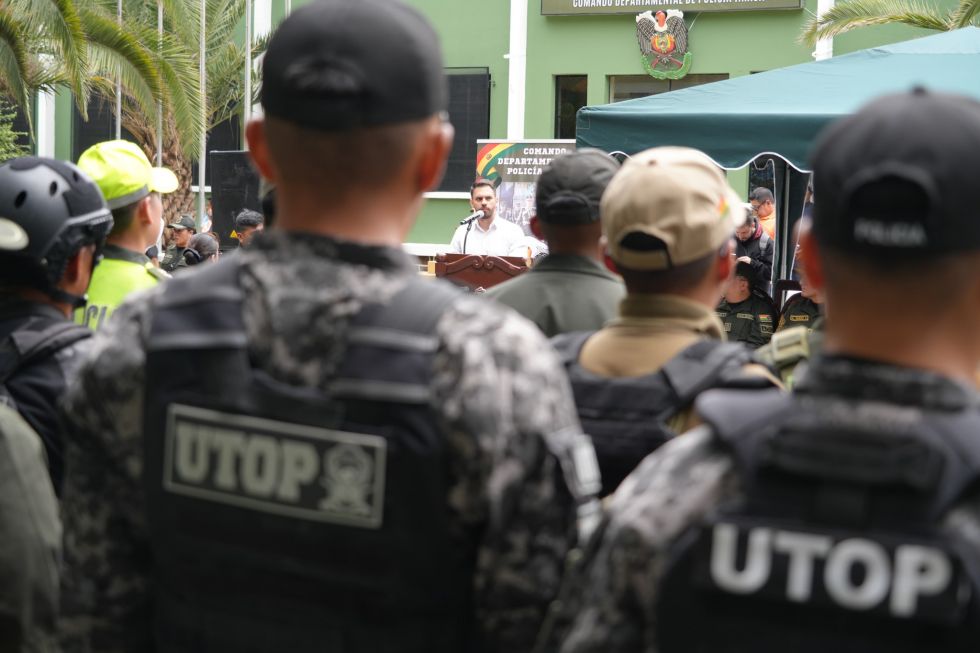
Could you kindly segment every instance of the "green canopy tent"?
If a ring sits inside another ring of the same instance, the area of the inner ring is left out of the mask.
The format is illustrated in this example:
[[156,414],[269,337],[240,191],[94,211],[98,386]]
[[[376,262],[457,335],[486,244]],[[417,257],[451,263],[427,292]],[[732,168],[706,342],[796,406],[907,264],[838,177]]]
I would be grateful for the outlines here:
[[[788,233],[791,217],[800,214],[810,148],[821,129],[833,120],[851,113],[874,97],[887,93],[905,91],[919,84],[930,89],[966,94],[980,99],[980,28],[970,27],[821,60],[634,100],[605,105],[585,107],[578,112],[576,135],[578,147],[596,147],[606,151],[630,154],[655,146],[680,145],[702,149],[724,169],[742,168],[760,155],[772,154],[786,163],[777,167],[777,192],[780,208],[780,233]],[[782,237],[780,261],[786,262],[787,239]],[[785,263],[779,269],[786,274]]]

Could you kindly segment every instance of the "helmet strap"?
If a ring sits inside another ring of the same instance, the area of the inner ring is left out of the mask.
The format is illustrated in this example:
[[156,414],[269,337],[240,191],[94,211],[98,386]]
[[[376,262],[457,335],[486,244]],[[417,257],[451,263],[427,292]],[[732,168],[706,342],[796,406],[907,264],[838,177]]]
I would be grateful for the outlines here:
[[72,294],[58,288],[50,288],[47,292],[48,296],[57,302],[69,304],[74,310],[82,307],[88,302],[88,298],[86,294],[80,295]]

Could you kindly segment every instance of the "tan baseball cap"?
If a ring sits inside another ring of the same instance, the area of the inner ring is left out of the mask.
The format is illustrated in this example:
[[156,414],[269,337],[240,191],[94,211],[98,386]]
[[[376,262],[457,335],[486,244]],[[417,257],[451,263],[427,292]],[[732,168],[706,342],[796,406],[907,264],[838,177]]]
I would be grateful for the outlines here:
[[[746,214],[743,202],[729,185],[723,172],[707,155],[695,149],[680,147],[660,147],[644,151],[630,158],[613,178],[602,197],[601,210],[602,227],[611,259],[626,268],[636,270],[664,270],[698,260],[720,249],[733,235],[735,228],[745,222]],[[623,240],[632,233],[646,234],[662,242],[662,247],[635,249],[623,246]]]

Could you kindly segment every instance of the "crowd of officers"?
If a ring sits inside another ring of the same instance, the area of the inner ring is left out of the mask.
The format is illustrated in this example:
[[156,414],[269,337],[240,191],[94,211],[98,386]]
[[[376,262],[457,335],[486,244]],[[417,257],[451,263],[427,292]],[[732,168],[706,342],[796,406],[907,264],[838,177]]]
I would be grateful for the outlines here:
[[101,144],[74,164],[29,156],[0,167],[0,650],[87,652],[585,651],[976,651],[980,645],[980,518],[976,492],[980,460],[977,373],[980,355],[980,220],[973,213],[973,166],[980,151],[980,102],[920,89],[878,100],[827,128],[811,155],[817,201],[798,239],[803,292],[747,333],[797,325],[806,332],[823,306],[819,339],[779,339],[755,352],[725,319],[759,298],[755,266],[770,212],[751,217],[721,171],[702,152],[680,147],[654,147],[621,164],[595,149],[560,156],[541,176],[533,227],[551,253],[529,272],[481,297],[420,276],[400,248],[427,191],[438,186],[453,138],[438,38],[423,16],[398,0],[320,0],[292,13],[272,36],[263,63],[262,116],[246,127],[252,161],[276,191],[276,224],[236,254],[165,281],[144,252],[163,230],[161,194],[175,190],[175,180],[128,143]]

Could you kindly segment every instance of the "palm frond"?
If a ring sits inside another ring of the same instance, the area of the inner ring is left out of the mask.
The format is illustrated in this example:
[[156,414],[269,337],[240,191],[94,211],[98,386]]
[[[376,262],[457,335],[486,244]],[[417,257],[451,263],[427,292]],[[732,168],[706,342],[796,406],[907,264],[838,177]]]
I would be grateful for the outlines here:
[[833,37],[861,27],[889,24],[903,24],[919,28],[941,31],[949,30],[949,17],[936,7],[921,4],[912,0],[843,0],[818,18],[814,18],[807,22],[799,38],[800,42],[813,46],[820,39]]
[[73,0],[28,0],[10,4],[24,24],[25,33],[36,34],[44,43],[43,47],[46,53],[53,58],[64,72],[63,76],[76,98],[76,103],[83,116],[87,115],[85,100],[88,94],[86,37],[82,21],[77,9],[77,3]]
[[29,129],[33,131],[31,123],[30,99],[32,88],[28,85],[31,77],[31,67],[22,24],[8,11],[0,5],[0,83],[11,97],[22,110],[28,121]]
[[[201,128],[200,85],[197,60],[174,35],[166,34],[158,50],[154,52],[156,65],[161,77],[162,86],[165,93],[165,112],[172,117],[177,129],[181,146],[186,153],[196,152],[199,144]],[[155,111],[152,115],[155,124]]]
[[84,7],[80,12],[88,39],[90,54],[94,57],[98,54],[99,59],[90,65],[90,71],[98,73],[112,72],[121,74],[123,83],[138,100],[152,108],[157,100],[163,99],[159,76],[152,54],[126,24],[120,25],[111,17]]
[[245,15],[245,0],[207,0],[206,5],[207,14],[206,18],[207,32],[206,37],[208,49],[212,47],[219,47],[234,40],[236,30],[243,20]]
[[956,10],[952,13],[951,22],[954,28],[966,27],[974,23],[978,15],[980,15],[980,0],[961,0]]

